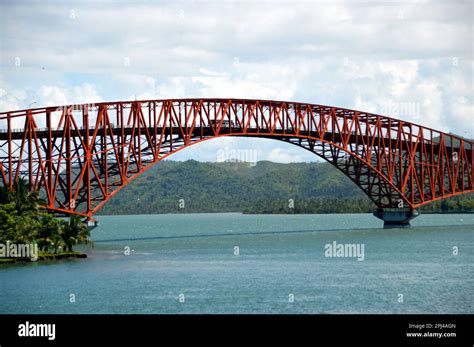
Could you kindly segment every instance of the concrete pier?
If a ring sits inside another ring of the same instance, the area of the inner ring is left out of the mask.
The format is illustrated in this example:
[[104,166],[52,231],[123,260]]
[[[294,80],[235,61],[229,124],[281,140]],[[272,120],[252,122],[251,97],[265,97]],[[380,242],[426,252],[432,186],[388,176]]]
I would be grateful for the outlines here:
[[418,216],[419,214],[418,210],[406,209],[376,209],[373,214],[378,218],[384,221],[384,228],[395,228],[410,227],[410,220]]
[[89,229],[91,230],[98,226],[99,226],[99,222],[95,219],[92,217],[88,217],[84,222]]

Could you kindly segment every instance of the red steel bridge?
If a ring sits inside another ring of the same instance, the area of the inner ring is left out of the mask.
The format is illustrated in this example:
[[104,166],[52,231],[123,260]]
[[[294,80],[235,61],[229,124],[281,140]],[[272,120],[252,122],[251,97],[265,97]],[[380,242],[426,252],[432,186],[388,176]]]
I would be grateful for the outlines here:
[[30,183],[30,189],[39,190],[47,203],[46,208],[57,213],[77,214],[91,218],[104,204],[135,178],[158,162],[180,150],[200,142],[224,136],[268,138],[293,144],[312,152],[335,166],[367,194],[377,208],[374,214],[389,224],[408,224],[418,207],[438,200],[473,191],[473,141],[416,124],[380,115],[336,107],[294,102],[238,99],[177,99],[171,100],[122,101],[30,109],[0,113],[0,184],[12,188],[15,181],[22,177]]

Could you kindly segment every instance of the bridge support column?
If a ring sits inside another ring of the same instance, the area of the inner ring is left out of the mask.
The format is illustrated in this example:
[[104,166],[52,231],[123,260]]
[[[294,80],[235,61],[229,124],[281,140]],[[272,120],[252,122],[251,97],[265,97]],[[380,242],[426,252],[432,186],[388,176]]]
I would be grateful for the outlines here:
[[384,221],[384,228],[393,228],[410,227],[410,220],[418,216],[419,214],[418,210],[406,209],[376,209],[373,214],[378,218]]
[[89,229],[91,230],[98,226],[99,224],[100,223],[91,216],[89,216],[84,222]]

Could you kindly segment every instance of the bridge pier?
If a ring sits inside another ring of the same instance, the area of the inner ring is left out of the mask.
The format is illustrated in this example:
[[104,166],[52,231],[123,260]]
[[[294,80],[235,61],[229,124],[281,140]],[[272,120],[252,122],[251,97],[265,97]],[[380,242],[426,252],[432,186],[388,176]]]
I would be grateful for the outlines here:
[[384,228],[397,228],[410,227],[410,220],[416,217],[420,214],[417,210],[407,209],[378,209],[373,212],[373,215],[380,219],[384,221]]
[[99,222],[91,216],[84,220],[84,222],[89,229],[91,230],[98,226],[99,224]]

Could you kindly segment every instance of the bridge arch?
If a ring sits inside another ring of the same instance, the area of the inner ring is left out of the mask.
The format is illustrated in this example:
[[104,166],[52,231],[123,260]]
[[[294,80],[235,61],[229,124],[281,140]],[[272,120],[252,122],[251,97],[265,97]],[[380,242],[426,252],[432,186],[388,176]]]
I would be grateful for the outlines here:
[[[391,185],[391,182],[374,167],[363,159],[346,150],[346,149],[326,141],[324,141],[327,145],[345,153],[343,163],[341,161],[338,157],[329,157],[313,149],[308,145],[307,141],[320,141],[316,139],[305,137],[289,137],[285,138],[263,137],[267,139],[291,144],[308,151],[329,163],[343,173],[365,193],[374,203],[375,206],[379,201],[374,200],[375,196],[370,194],[371,192],[363,186],[356,176],[348,174],[348,172],[343,168],[351,155],[357,161],[359,166],[371,171],[375,178],[380,178],[387,185]],[[93,212],[95,213],[107,203],[111,199],[125,187],[145,172],[151,169],[157,164],[163,160],[173,156],[173,154],[177,153],[190,147],[199,144],[217,139],[227,137],[240,137],[245,138],[245,135],[221,135],[217,136],[210,136],[180,147],[176,148],[158,160],[148,166],[128,179],[127,183],[118,187],[105,199],[96,206]],[[398,191],[396,187],[392,187],[400,194],[400,199],[407,203],[404,205],[411,207],[410,202]],[[335,152],[334,149],[330,152]]]
[[[4,125],[0,133],[0,184],[10,186],[20,177],[25,177],[31,184],[32,189],[40,189],[45,193],[48,209],[58,212],[79,214],[90,217],[108,200],[136,177],[160,161],[181,149],[209,139],[226,136],[270,138],[291,143],[313,152],[335,166],[359,186],[381,211],[401,208],[413,211],[418,207],[440,199],[473,191],[473,141],[408,122],[380,115],[330,106],[282,101],[227,99],[178,99],[113,102],[30,109],[0,113],[0,124]],[[23,124],[22,128],[16,130],[13,124]]]

